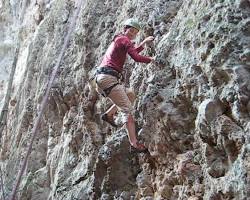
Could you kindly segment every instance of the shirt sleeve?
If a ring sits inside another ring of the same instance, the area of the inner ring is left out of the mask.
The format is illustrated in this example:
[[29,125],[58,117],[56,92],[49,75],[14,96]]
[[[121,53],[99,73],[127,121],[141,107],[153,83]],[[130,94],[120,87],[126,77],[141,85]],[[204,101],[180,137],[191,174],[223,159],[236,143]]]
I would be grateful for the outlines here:
[[135,48],[137,52],[138,53],[139,53],[145,48],[141,45]]
[[149,63],[151,62],[151,59],[149,57],[140,55],[139,52],[143,50],[143,48],[144,47],[140,46],[136,48],[134,46],[131,42],[127,41],[126,42],[127,50],[128,54],[132,57],[132,59],[136,61],[136,62]]

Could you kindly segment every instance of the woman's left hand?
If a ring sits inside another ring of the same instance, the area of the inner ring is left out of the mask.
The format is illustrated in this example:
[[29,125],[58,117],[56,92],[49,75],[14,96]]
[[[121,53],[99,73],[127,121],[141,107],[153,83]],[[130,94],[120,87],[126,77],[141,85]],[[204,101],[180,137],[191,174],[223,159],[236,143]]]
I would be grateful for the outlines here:
[[149,36],[145,38],[143,42],[143,43],[147,43],[153,41],[154,39],[154,37],[153,36]]

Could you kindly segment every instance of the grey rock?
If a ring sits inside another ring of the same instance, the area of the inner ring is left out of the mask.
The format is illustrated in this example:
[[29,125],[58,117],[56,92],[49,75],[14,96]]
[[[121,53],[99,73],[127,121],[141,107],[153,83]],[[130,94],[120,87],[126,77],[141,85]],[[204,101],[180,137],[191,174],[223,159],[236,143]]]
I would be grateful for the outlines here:
[[[78,17],[57,74],[32,150],[18,193],[18,199],[48,199],[52,200],[91,199],[171,199],[248,199],[249,181],[250,103],[249,36],[250,0],[199,1],[165,0],[130,0],[102,1],[85,1]],[[7,116],[7,123],[4,127],[0,145],[0,163],[3,174],[5,194],[9,195],[31,138],[31,133],[52,70],[56,63],[78,1],[68,0],[55,1],[49,0],[26,1],[24,19],[19,26],[19,19],[24,0],[0,1],[0,109],[3,102],[17,42],[21,42],[14,82],[11,88],[11,99]],[[135,43],[154,33],[155,39],[150,45],[145,46],[144,55],[156,56],[156,62],[148,64],[136,63],[130,58],[126,61],[127,77],[126,84],[136,91],[137,97],[134,105],[136,124],[140,140],[148,147],[149,153],[145,154],[131,153],[125,127],[115,129],[108,126],[100,120],[100,116],[111,104],[108,100],[100,97],[95,91],[90,89],[91,84],[87,81],[92,77],[95,67],[99,65],[105,51],[115,35],[122,31],[122,23],[126,18],[136,16],[144,26]]]

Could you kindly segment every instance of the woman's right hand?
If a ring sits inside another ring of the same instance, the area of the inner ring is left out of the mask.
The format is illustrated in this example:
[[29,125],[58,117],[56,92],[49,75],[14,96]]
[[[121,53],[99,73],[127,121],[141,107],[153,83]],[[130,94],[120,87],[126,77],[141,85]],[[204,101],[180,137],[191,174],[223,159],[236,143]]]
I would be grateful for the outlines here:
[[154,57],[150,57],[151,61],[151,63],[155,63],[156,59],[156,56],[152,56]]

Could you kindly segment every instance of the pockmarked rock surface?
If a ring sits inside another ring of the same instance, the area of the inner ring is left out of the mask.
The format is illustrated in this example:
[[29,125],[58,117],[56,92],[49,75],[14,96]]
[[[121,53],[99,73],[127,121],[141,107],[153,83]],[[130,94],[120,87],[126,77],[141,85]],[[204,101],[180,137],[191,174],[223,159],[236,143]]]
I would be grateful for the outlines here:
[[[96,199],[107,200],[111,199],[170,200],[201,200],[248,199],[250,194],[250,32],[250,0],[157,0],[153,1],[143,0],[85,0],[82,7],[54,83],[32,150],[17,196],[23,200],[81,200]],[[49,78],[59,56],[66,35],[79,1],[73,0],[47,0],[25,1],[10,0],[12,1],[0,1],[0,22],[1,26],[0,39],[0,101],[3,101],[17,40],[21,44],[8,112],[8,120],[2,135],[0,149],[0,162],[4,191],[1,195],[9,197],[31,138],[31,130],[34,125]],[[136,63],[129,57],[125,67],[127,71],[126,82],[135,92],[137,96],[134,106],[135,110],[134,114],[140,139],[144,141],[149,150],[148,154],[136,154],[130,150],[125,128],[121,127],[117,129],[110,127],[100,119],[100,115],[111,105],[109,101],[89,90],[89,80],[115,34],[122,32],[122,22],[129,17],[136,17],[141,21],[143,28],[135,42],[139,44],[146,36],[154,35],[155,40],[145,48],[143,54],[157,57],[155,63],[146,64]],[[19,21],[23,2],[26,2],[23,22]]]

